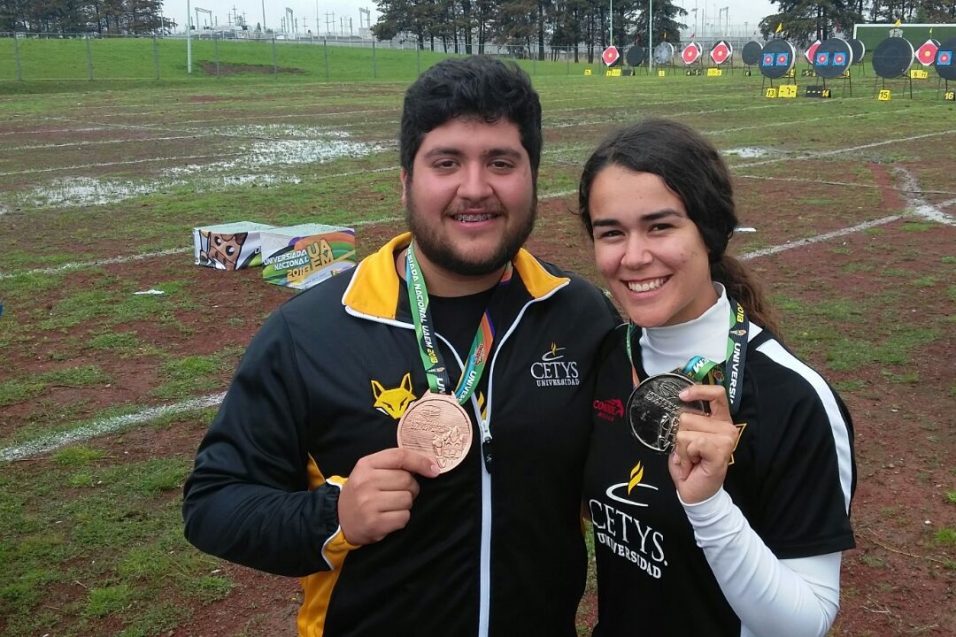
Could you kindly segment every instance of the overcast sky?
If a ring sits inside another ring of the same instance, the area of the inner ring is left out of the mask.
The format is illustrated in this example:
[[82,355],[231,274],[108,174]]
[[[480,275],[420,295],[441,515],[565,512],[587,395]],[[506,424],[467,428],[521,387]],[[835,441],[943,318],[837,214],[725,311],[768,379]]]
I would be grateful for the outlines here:
[[[366,19],[358,9],[368,9],[372,25],[377,21],[376,5],[373,1],[348,0],[189,0],[195,21],[196,8],[210,11],[214,17],[211,22],[206,12],[200,12],[198,26],[210,24],[228,25],[234,9],[252,28],[263,21],[263,6],[265,10],[265,23],[268,28],[280,30],[287,8],[292,10],[299,32],[315,31],[317,15],[320,28],[317,33],[324,34],[328,31],[349,33],[349,19],[353,33],[357,34],[360,26],[366,26]],[[689,26],[695,21],[693,9],[697,8],[697,22],[700,26],[705,18],[709,24],[740,26],[747,22],[750,31],[762,17],[775,12],[769,0],[678,0],[676,4],[685,8],[689,13],[685,21]],[[165,0],[164,13],[177,21],[181,29],[186,22],[187,0]]]

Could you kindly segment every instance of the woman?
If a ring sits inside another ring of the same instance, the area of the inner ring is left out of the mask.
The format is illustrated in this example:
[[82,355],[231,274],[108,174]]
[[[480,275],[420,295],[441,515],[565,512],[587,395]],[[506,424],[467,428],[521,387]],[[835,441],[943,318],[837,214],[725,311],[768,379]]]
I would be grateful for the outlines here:
[[594,531],[598,579],[598,622],[593,635],[772,635],[776,637],[826,635],[839,608],[839,577],[842,552],[854,546],[848,511],[855,484],[851,419],[843,403],[822,378],[780,344],[766,300],[740,263],[725,253],[737,222],[729,172],[715,148],[695,131],[671,120],[646,120],[609,136],[585,164],[579,190],[581,217],[593,241],[597,266],[615,299],[630,320],[610,335],[594,401],[595,417],[584,492]]

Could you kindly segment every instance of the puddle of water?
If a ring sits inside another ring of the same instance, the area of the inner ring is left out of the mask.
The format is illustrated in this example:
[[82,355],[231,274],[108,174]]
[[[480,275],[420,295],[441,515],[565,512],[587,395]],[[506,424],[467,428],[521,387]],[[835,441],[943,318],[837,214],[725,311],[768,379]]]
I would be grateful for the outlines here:
[[[240,156],[224,161],[175,167],[165,170],[157,178],[144,180],[119,180],[106,178],[74,177],[56,179],[48,184],[15,196],[14,206],[39,208],[50,207],[69,207],[106,204],[186,185],[202,192],[228,187],[255,184],[261,186],[283,183],[297,184],[302,181],[296,176],[257,172],[264,168],[286,167],[314,163],[324,163],[345,157],[363,157],[386,149],[378,144],[349,141],[347,132],[288,126],[245,126],[229,130],[231,135],[239,133],[253,137],[306,136],[299,139],[265,139],[242,144],[237,150]],[[0,214],[6,211],[0,203]]]
[[329,127],[304,127],[287,124],[269,124],[267,125],[242,125],[225,128],[204,129],[205,131],[232,137],[248,137],[253,138],[258,137],[272,139],[284,138],[301,139],[344,139],[350,136],[348,132],[337,128]]
[[226,187],[253,184],[263,186],[284,183],[301,183],[300,178],[293,176],[281,176],[269,174],[248,174],[244,175],[228,175],[214,178],[200,177],[194,180],[178,179],[161,179],[139,182],[97,179],[85,177],[59,179],[46,186],[21,196],[18,205],[22,207],[44,208],[49,207],[70,207],[109,204],[182,186],[190,185],[196,192],[206,192]]
[[20,207],[38,207],[96,205],[122,200],[156,191],[155,184],[145,183],[135,183],[127,181],[103,180],[85,177],[55,179],[50,184],[36,189],[19,197]]
[[742,147],[738,148],[734,148],[723,151],[724,155],[731,155],[740,157],[746,159],[758,158],[763,157],[771,153],[770,149],[758,147]]
[[360,157],[384,150],[379,145],[367,143],[325,139],[321,140],[309,139],[307,140],[272,140],[257,142],[239,149],[240,156],[230,160],[205,164],[192,164],[167,170],[164,174],[175,177],[241,170],[253,170],[258,168],[276,166],[290,166],[313,163],[323,163],[345,157]]

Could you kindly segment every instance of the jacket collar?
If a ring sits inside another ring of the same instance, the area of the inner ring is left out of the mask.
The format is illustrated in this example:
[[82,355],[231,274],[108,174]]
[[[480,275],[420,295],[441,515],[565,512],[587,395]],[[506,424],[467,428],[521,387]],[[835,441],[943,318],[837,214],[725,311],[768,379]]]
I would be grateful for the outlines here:
[[[407,246],[411,240],[411,234],[407,232],[395,237],[377,251],[360,262],[342,299],[344,306],[357,313],[390,320],[396,320],[400,287],[400,278],[395,268],[395,254]],[[513,265],[523,285],[533,299],[538,299],[549,295],[569,282],[569,278],[552,275],[530,252],[522,248],[514,258]]]

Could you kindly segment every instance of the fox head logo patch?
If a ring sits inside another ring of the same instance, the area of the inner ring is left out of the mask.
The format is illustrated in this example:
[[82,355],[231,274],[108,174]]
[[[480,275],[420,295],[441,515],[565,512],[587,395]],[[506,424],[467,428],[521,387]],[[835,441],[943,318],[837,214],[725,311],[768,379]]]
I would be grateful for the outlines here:
[[379,381],[371,380],[372,393],[375,401],[373,406],[378,410],[396,419],[401,418],[409,404],[417,398],[413,393],[411,376],[410,372],[405,374],[398,387],[386,389]]

